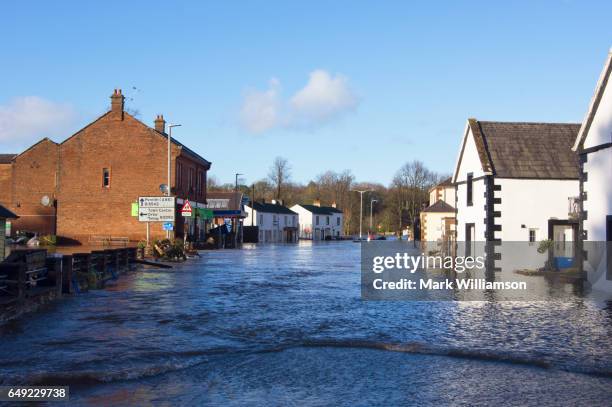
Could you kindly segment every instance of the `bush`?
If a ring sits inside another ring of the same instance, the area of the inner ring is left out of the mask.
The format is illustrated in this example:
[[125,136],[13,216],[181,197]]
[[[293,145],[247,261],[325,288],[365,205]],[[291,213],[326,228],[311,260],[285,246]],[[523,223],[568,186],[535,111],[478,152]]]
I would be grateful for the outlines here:
[[43,246],[56,246],[57,244],[57,237],[54,235],[44,235],[39,238],[40,245]]

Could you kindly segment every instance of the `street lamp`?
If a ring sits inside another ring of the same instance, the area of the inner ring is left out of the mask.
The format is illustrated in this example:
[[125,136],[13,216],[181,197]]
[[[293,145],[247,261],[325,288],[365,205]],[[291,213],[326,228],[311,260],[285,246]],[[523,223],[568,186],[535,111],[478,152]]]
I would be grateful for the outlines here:
[[379,202],[375,199],[371,199],[370,212],[370,221],[369,225],[370,233],[371,233],[373,225],[372,218],[373,220],[373,205],[375,202]]
[[360,209],[359,228],[359,241],[363,240],[362,239],[362,226],[363,206],[363,195],[365,192],[369,192],[372,190],[351,190],[352,192],[356,192],[360,193]]
[[235,175],[235,190],[237,193],[238,189],[238,177],[242,175],[243,175],[245,174],[237,173]]
[[[167,169],[167,196],[171,196],[171,146],[172,128],[181,126],[181,124],[170,124],[169,127],[168,142],[168,146]],[[166,235],[169,240],[170,237],[170,232],[168,229]]]

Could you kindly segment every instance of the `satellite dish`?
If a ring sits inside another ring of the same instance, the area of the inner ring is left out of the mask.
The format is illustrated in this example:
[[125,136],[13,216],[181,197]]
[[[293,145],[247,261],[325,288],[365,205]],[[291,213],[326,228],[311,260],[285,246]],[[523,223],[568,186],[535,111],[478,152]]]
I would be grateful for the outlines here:
[[42,205],[47,207],[50,206],[51,200],[49,196],[46,195],[41,198],[41,203]]

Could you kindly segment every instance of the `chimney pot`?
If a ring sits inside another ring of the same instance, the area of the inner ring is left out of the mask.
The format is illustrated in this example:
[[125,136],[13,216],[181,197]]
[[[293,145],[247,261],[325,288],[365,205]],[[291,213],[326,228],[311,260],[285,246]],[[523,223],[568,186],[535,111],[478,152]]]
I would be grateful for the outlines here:
[[121,120],[123,120],[124,106],[124,97],[121,93],[121,89],[115,89],[113,94],[111,97],[111,112],[117,117]]
[[155,128],[155,130],[161,133],[164,133],[165,135],[165,128],[166,122],[161,114],[158,114],[154,122]]

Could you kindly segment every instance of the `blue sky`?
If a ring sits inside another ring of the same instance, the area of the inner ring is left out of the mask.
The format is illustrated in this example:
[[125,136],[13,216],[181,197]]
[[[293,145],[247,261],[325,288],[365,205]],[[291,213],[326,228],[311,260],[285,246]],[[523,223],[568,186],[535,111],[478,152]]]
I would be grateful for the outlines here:
[[152,2],[57,2],[8,2],[3,7],[0,106],[0,152],[17,152],[43,136],[60,141],[107,110],[112,89],[120,86],[128,98],[128,108],[139,110],[139,119],[152,125],[155,115],[162,112],[168,121],[182,123],[175,136],[214,163],[211,171],[221,182],[232,182],[235,172],[244,173],[247,184],[265,176],[272,161],[279,154],[291,162],[294,181],[306,182],[325,170],[351,170],[359,180],[388,183],[402,163],[418,158],[433,170],[450,174],[455,161],[462,132],[468,116],[484,120],[581,122],[612,41],[612,2],[545,1],[531,2],[359,2],[355,1],[293,2],[282,1]]

